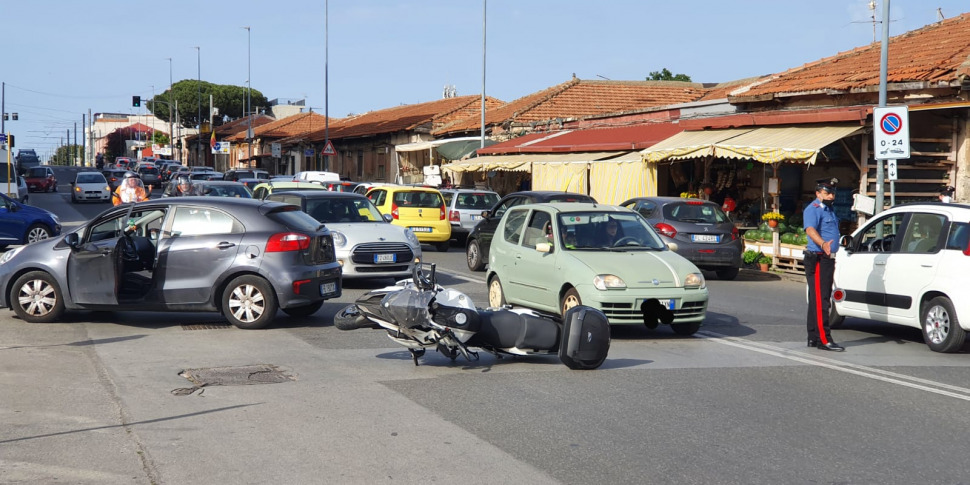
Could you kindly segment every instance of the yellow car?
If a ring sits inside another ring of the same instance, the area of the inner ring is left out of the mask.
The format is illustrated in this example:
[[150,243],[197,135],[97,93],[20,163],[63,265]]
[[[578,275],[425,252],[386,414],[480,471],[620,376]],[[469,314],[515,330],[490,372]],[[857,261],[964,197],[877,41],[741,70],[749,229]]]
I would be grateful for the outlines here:
[[390,215],[390,220],[393,224],[409,228],[417,237],[421,243],[434,245],[438,251],[447,251],[450,245],[451,233],[451,225],[447,217],[444,199],[438,189],[414,186],[378,186],[369,190],[366,195],[387,219]]

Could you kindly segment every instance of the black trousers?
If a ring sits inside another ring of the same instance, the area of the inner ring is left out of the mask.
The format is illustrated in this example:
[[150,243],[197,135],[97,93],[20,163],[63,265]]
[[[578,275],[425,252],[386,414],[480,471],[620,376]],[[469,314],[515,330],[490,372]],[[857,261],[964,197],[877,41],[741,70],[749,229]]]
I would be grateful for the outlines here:
[[808,290],[807,332],[809,340],[814,340],[824,344],[832,342],[829,319],[830,309],[830,299],[832,291],[835,263],[834,259],[824,255],[806,251],[804,255],[805,274],[807,279]]

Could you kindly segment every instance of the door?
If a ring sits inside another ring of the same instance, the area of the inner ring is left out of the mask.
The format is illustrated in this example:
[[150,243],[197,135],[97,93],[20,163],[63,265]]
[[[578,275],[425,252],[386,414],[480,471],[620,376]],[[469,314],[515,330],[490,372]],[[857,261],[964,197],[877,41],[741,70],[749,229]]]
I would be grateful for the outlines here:
[[902,240],[898,251],[891,256],[887,262],[885,270],[885,280],[887,299],[887,310],[890,315],[900,317],[913,318],[913,322],[918,322],[919,314],[919,298],[935,278],[946,242],[946,234],[944,230],[949,224],[946,216],[932,213],[912,213],[902,235]]
[[212,298],[215,282],[234,263],[245,229],[234,217],[220,210],[204,207],[178,206],[159,242],[158,279],[162,288],[162,297],[167,305],[178,304],[196,304],[208,302]]
[[117,294],[119,278],[119,266],[114,250],[118,241],[123,235],[123,221],[127,220],[127,211],[119,211],[89,227],[82,236],[80,247],[70,252],[67,267],[67,276],[70,294],[76,303],[84,305],[114,305],[118,303]]
[[16,211],[18,210],[17,203],[6,197],[0,197],[0,246],[4,246],[12,244],[20,244],[23,237],[26,231],[25,219],[17,216]]
[[492,239],[501,220],[506,211],[513,207],[526,203],[526,198],[522,196],[510,196],[502,201],[490,212],[488,217],[479,222],[475,229],[478,231],[479,247],[481,248],[483,257],[488,258],[489,256]]
[[[562,279],[556,276],[555,263],[558,249],[552,235],[552,216],[547,212],[540,210],[533,210],[519,243],[516,247],[516,253],[513,262],[515,266],[510,275],[522,299],[529,306],[551,310],[558,308],[558,287]],[[547,243],[552,245],[551,251],[547,253],[539,252],[536,248],[538,243]]]
[[897,213],[873,220],[853,238],[849,248],[840,248],[835,267],[834,287],[845,290],[845,300],[839,307],[839,313],[844,316],[850,316],[883,320],[888,312],[886,278],[886,269],[888,261],[898,250],[900,245],[897,236],[902,230],[906,215]]

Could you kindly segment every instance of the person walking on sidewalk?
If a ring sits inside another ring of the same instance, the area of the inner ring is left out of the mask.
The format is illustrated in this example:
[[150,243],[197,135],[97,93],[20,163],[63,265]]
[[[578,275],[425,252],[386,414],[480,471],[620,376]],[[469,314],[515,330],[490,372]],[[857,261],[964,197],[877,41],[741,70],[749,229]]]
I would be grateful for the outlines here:
[[808,305],[807,318],[808,346],[823,350],[842,352],[844,348],[833,341],[830,330],[829,314],[835,264],[835,256],[839,248],[839,221],[832,207],[835,199],[836,187],[838,183],[838,178],[817,179],[816,192],[816,199],[805,208],[803,214],[803,226],[809,239],[804,256],[805,273],[808,286]]

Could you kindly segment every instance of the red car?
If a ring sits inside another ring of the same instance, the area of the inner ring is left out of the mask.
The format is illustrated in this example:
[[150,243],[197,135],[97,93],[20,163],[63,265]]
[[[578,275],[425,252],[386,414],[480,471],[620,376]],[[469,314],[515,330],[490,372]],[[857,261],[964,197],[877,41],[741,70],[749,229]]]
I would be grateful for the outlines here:
[[33,191],[56,192],[57,188],[57,180],[51,168],[44,166],[32,167],[26,172],[25,177],[26,183],[29,191]]

